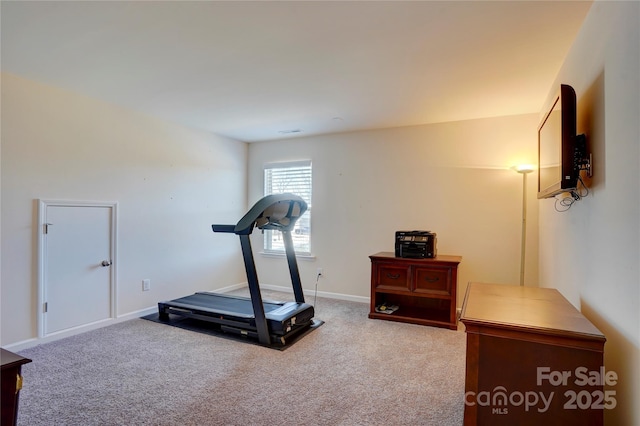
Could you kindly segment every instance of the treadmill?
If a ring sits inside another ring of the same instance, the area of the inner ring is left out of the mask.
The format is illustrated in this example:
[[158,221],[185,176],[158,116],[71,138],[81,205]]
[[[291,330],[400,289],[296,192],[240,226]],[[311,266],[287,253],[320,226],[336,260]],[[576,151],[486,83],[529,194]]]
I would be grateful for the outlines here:
[[[161,321],[168,321],[171,314],[217,324],[223,332],[232,333],[257,339],[260,344],[268,346],[283,346],[293,338],[307,330],[312,326],[322,324],[313,320],[314,314],[313,306],[305,303],[292,237],[292,232],[296,222],[307,209],[307,203],[295,194],[272,194],[261,199],[244,215],[236,225],[211,225],[214,233],[233,233],[239,236],[242,250],[250,294],[250,298],[209,292],[198,292],[192,295],[158,303],[159,317]],[[295,302],[263,301],[260,290],[250,239],[254,227],[263,230],[276,230],[282,233],[294,294]]]

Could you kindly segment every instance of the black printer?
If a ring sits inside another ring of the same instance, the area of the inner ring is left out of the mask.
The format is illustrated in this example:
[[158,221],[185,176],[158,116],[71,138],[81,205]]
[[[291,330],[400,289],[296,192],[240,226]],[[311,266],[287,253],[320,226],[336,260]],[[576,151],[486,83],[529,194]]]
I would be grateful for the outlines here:
[[437,240],[436,233],[428,231],[417,231],[397,231],[395,235],[395,256],[403,258],[433,258],[437,256],[437,251],[436,244]]

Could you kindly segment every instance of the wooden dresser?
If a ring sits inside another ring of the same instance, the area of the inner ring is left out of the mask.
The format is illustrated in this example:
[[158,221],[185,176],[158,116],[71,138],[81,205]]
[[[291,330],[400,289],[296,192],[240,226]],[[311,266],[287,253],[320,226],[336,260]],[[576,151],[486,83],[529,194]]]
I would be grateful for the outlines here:
[[603,410],[615,406],[615,391],[604,391],[603,383],[613,384],[617,378],[614,372],[605,372],[603,367],[604,335],[555,289],[527,287],[512,285],[469,283],[460,320],[466,327],[467,341],[464,425],[603,425]]
[[16,425],[19,400],[19,393],[22,386],[22,380],[21,371],[22,365],[31,362],[31,360],[1,348],[0,349],[1,377],[1,418],[0,425],[5,426]]
[[[371,256],[371,300],[369,318],[380,319],[457,329],[456,303],[457,299],[457,267],[461,260],[459,256],[440,255],[434,258],[424,258],[420,259],[395,257],[395,253],[387,252],[382,252]],[[398,310],[390,314],[382,312],[378,309],[382,305],[387,306],[396,305]]]

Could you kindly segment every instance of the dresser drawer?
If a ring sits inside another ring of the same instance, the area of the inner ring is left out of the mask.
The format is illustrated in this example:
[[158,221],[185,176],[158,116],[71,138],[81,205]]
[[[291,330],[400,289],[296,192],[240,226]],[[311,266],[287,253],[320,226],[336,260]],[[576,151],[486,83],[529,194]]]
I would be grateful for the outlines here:
[[376,287],[378,289],[389,289],[410,291],[409,276],[409,270],[407,267],[397,266],[390,264],[382,264],[377,266]]
[[437,267],[433,266],[428,268],[416,267],[414,268],[413,281],[413,291],[416,293],[422,293],[446,295],[451,295],[451,268],[447,267]]

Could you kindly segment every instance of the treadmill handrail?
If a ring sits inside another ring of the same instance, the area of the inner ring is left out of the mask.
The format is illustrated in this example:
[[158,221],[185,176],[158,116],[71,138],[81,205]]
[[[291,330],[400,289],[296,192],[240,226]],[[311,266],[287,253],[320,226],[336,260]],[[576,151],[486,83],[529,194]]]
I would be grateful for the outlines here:
[[300,197],[294,194],[286,193],[267,195],[257,202],[240,220],[236,225],[212,225],[213,232],[232,232],[238,235],[247,235],[252,233],[255,226],[261,229],[292,230],[297,220],[304,214],[308,207],[307,203]]
[[212,228],[214,232],[219,232],[234,233],[235,231],[235,225],[212,225]]

